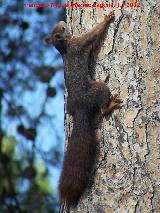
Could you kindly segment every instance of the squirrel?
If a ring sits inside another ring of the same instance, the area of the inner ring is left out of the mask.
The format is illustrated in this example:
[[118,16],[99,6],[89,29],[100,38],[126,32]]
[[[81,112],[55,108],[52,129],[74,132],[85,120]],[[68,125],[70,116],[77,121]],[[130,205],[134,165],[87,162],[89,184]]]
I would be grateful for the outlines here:
[[105,16],[104,20],[90,31],[77,37],[73,36],[68,29],[65,22],[60,21],[53,31],[50,36],[45,39],[48,44],[52,44],[61,54],[64,62],[65,78],[65,83],[68,95],[67,100],[67,111],[73,118],[73,129],[68,141],[67,151],[65,152],[63,166],[59,184],[60,199],[60,203],[66,204],[67,208],[74,207],[78,204],[79,200],[89,184],[89,182],[94,166],[97,150],[97,146],[95,134],[95,129],[93,124],[96,117],[97,113],[108,118],[108,115],[115,109],[120,108],[121,99],[117,95],[111,95],[109,89],[104,82],[89,79],[89,72],[88,68],[90,63],[89,59],[90,51],[94,51],[93,48],[95,42],[99,41],[101,36],[104,34],[106,29],[110,22],[114,20],[114,12],[110,12],[109,15]]

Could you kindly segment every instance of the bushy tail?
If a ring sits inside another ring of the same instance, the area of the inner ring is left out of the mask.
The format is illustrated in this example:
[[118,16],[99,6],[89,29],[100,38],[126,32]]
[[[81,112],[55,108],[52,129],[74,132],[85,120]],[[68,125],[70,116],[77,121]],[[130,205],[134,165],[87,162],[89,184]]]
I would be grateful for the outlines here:
[[96,154],[96,146],[95,135],[93,125],[93,118],[88,114],[92,114],[84,110],[76,111],[73,121],[73,128],[71,136],[69,139],[67,150],[65,154],[64,159],[63,167],[59,186],[60,196],[61,202],[65,202],[68,207],[72,206],[76,206],[81,196],[87,187],[92,170],[94,165]]

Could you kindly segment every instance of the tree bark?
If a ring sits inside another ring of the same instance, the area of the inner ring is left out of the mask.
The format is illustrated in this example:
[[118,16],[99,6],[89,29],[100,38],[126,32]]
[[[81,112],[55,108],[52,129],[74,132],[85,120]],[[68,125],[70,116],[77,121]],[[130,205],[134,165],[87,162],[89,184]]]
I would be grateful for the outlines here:
[[[145,212],[143,213],[153,212],[160,213],[160,130],[159,119],[160,111],[159,107],[160,93],[160,85],[159,87],[160,73],[159,63],[160,57],[158,49],[160,33],[160,29],[158,29],[159,1],[146,1],[140,0],[140,7],[132,8],[114,8],[116,17],[115,22],[110,25],[108,32],[97,59],[94,74],[94,79],[100,79],[104,81],[108,76],[107,84],[110,89],[112,94],[118,93],[123,100],[122,109],[114,111],[108,122],[104,119],[100,124],[96,134],[97,136],[100,150],[95,169],[96,169],[95,178],[92,188],[87,190],[76,208],[69,211],[71,212],[94,213],[130,212]],[[82,8],[69,7],[67,10],[67,21],[70,28],[75,35],[78,35],[89,30],[103,19],[104,15],[108,14],[113,8],[98,9],[92,8]],[[66,113],[66,145],[68,136],[71,131],[71,119]],[[95,2],[94,0],[90,1],[86,0],[86,4]],[[122,2],[113,0],[112,3]],[[82,3],[80,0],[75,3]]]

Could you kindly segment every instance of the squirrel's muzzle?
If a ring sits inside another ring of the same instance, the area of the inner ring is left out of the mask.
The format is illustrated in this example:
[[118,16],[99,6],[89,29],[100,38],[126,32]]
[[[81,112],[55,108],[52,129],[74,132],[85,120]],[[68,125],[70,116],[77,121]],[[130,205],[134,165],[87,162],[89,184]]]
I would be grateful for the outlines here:
[[45,42],[48,44],[52,44],[53,43],[52,38],[50,35],[49,37],[47,37],[45,38]]

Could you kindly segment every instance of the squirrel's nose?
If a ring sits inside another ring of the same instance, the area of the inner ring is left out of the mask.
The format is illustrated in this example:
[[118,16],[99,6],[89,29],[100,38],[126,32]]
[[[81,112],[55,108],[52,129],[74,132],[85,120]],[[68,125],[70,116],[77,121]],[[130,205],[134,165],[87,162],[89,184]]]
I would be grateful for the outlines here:
[[45,38],[45,42],[48,44],[52,44],[52,37],[50,36]]

